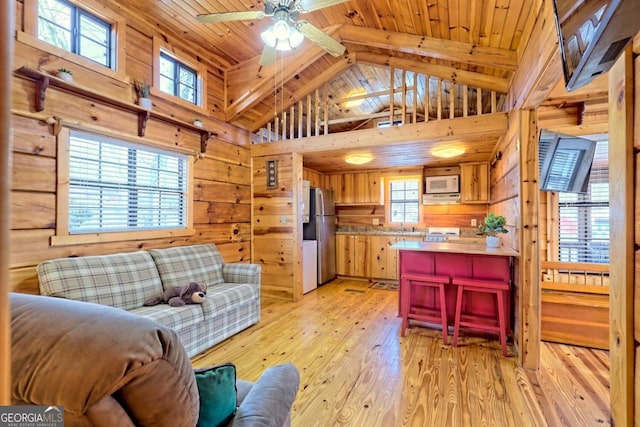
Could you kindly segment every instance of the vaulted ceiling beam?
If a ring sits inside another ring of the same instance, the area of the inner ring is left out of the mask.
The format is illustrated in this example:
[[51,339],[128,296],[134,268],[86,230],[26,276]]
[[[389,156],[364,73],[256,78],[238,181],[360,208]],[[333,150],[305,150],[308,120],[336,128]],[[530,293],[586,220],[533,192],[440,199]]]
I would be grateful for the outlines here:
[[390,55],[384,55],[366,52],[357,52],[357,63],[366,63],[372,65],[385,66],[408,71],[412,71],[462,84],[503,93],[506,93],[508,89],[508,83],[507,79],[497,77],[480,73],[457,69],[453,67],[446,66],[419,61],[394,57]]
[[[350,54],[338,59],[340,60],[316,76],[310,81],[299,89],[294,92],[291,96],[286,99],[282,110],[285,111],[295,103],[302,99],[308,94],[320,87],[326,82],[345,71],[355,63],[355,54]],[[273,118],[273,111],[268,111],[252,123],[251,130],[255,132],[257,130],[266,123]]]
[[[228,69],[225,74],[225,81],[227,98],[232,98],[225,111],[227,121],[231,122],[235,119],[246,109],[253,107],[265,97],[273,93],[274,79],[276,69],[273,65],[264,67],[259,64],[260,57],[258,56]],[[317,44],[305,41],[305,45],[292,55],[288,57],[282,75],[282,81],[285,83],[324,55],[326,51]],[[338,32],[339,26],[335,26],[324,31],[331,37]],[[278,84],[283,83],[278,80]]]
[[372,47],[387,49],[425,57],[430,57],[462,63],[494,68],[514,72],[517,66],[516,52],[505,49],[479,46],[473,44],[409,34],[349,25],[343,25],[340,29],[340,36],[343,42]]

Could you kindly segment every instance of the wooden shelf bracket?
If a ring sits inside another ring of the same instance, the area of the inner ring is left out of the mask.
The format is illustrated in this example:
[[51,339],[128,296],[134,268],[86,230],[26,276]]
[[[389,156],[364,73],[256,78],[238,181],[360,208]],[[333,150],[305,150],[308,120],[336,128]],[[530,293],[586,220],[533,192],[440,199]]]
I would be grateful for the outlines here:
[[[206,152],[208,143],[211,137],[219,135],[215,132],[212,132],[190,123],[185,122],[171,116],[150,110],[145,109],[133,103],[113,98],[71,82],[67,82],[54,76],[50,76],[47,72],[24,66],[16,70],[16,74],[26,77],[35,81],[36,88],[35,101],[35,109],[39,112],[45,110],[45,97],[47,89],[52,86],[70,93],[90,99],[99,101],[111,106],[136,113],[138,118],[138,136],[144,137],[149,117],[196,132],[200,133],[200,153]],[[57,129],[54,125],[54,132],[58,133],[63,119],[57,117]]]

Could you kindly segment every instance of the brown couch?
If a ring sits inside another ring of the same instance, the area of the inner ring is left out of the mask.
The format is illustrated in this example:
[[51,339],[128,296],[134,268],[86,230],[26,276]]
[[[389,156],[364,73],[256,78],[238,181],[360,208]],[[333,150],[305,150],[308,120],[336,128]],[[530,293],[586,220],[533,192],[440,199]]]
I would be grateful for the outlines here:
[[[174,331],[153,321],[125,311],[106,306],[58,298],[11,293],[10,297],[12,321],[12,403],[34,405],[63,405],[66,426],[141,426],[166,427],[195,426],[199,415],[199,396],[192,366],[189,358]],[[293,365],[288,364],[269,368],[255,384],[237,380],[239,410],[232,422],[233,426],[268,425],[279,426],[289,424],[291,405],[296,395],[299,381],[298,373]]]

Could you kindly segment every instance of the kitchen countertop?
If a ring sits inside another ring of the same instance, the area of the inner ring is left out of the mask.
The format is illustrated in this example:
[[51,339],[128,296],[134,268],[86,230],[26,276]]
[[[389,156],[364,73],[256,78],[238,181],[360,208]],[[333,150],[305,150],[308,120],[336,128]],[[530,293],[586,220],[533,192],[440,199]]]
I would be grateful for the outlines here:
[[424,237],[427,233],[422,231],[418,231],[386,230],[365,230],[351,231],[347,231],[339,230],[341,231],[336,231],[335,235],[369,235],[392,236],[407,236]]
[[460,243],[432,242],[410,241],[403,241],[392,244],[391,249],[402,250],[430,252],[438,252],[461,253],[486,255],[507,256],[519,257],[519,253],[513,249],[502,246],[498,248],[491,248],[481,243]]

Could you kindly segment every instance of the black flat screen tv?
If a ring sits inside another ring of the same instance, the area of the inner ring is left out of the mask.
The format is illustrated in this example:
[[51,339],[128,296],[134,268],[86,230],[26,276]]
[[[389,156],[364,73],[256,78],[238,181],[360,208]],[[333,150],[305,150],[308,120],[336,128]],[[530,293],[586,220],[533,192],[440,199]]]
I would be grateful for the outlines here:
[[558,36],[566,89],[570,91],[577,89],[589,83],[597,76],[608,71],[628,44],[640,30],[640,0],[553,0]]
[[544,191],[567,192],[574,192],[583,193],[587,191],[596,146],[596,142],[588,139],[554,132],[542,129],[539,136],[539,151],[540,189]]

